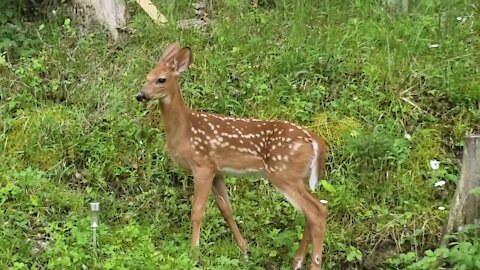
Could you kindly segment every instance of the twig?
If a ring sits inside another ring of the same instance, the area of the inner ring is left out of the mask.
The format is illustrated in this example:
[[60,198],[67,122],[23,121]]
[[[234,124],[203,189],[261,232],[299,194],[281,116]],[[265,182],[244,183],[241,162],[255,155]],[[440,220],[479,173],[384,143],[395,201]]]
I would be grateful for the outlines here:
[[426,114],[427,112],[422,109],[416,104],[412,101],[407,98],[404,97],[400,97],[400,99],[406,102],[414,107],[420,111],[421,113]]

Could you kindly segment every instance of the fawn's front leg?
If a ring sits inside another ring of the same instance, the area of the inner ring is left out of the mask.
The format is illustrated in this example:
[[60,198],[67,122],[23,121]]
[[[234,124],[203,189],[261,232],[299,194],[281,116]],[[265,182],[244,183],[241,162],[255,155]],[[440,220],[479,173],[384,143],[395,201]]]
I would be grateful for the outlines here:
[[209,170],[205,169],[199,169],[193,171],[194,181],[194,195],[191,216],[192,227],[192,231],[191,248],[192,250],[199,245],[201,224],[204,213],[208,199],[214,177],[214,173]]
[[224,218],[228,225],[236,241],[238,246],[242,252],[244,260],[248,260],[248,256],[247,249],[248,245],[246,240],[242,235],[234,219],[230,201],[226,185],[222,176],[217,174],[214,178],[212,189],[213,193],[214,193],[216,202],[219,209]]

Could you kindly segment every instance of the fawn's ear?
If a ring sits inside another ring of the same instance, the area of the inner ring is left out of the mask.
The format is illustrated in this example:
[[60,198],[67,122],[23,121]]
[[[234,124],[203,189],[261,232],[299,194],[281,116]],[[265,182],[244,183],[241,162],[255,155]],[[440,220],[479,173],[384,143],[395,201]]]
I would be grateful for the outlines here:
[[173,58],[179,51],[180,50],[180,46],[178,42],[174,42],[176,43],[173,43],[166,48],[160,60],[166,62],[170,62]]
[[175,71],[179,74],[184,71],[188,68],[192,61],[192,57],[191,50],[189,47],[184,47],[177,53],[174,59],[175,67]]

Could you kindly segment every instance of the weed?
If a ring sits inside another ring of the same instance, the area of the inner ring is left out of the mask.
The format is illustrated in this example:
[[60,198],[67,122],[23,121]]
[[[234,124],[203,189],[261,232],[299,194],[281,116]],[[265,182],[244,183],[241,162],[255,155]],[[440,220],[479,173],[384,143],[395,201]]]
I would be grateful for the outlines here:
[[[112,45],[101,32],[83,33],[63,5],[54,1],[35,1],[33,17],[24,15],[25,0],[1,2],[0,26],[0,160],[0,222],[3,226],[0,242],[0,268],[5,269],[105,269],[196,269],[188,251],[192,188],[191,177],[173,165],[163,150],[164,138],[158,106],[145,107],[134,102],[134,96],[142,86],[145,74],[158,60],[165,45],[175,40],[193,48],[194,64],[182,80],[185,101],[193,108],[236,116],[288,120],[304,125],[326,138],[330,146],[327,176],[316,194],[329,202],[329,215],[324,258],[324,269],[430,269],[437,267],[474,269],[478,252],[478,238],[475,234],[456,237],[457,244],[446,249],[436,249],[446,213],[438,207],[448,205],[459,176],[459,160],[464,133],[480,131],[478,64],[479,27],[478,12],[474,2],[424,1],[412,4],[406,14],[386,7],[379,1],[259,1],[256,7],[248,1],[214,1],[211,17],[215,22],[204,32],[177,29],[173,21],[193,16],[190,1],[154,1],[170,21],[164,26],[156,26],[134,1],[127,1],[132,17],[128,25],[132,32],[127,39]],[[235,218],[250,244],[250,261],[244,262],[214,202],[209,202],[203,224],[201,250],[203,256],[197,268],[228,269],[287,269],[298,245],[304,220],[269,184],[261,180],[227,177]],[[100,244],[96,255],[91,248],[87,203],[93,200],[101,202]],[[438,170],[430,168],[431,159],[441,162]]]

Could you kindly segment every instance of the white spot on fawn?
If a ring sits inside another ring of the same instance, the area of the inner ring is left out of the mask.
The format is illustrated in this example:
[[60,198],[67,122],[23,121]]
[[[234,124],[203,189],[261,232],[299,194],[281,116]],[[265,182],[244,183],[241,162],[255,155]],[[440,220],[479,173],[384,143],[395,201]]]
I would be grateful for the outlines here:
[[294,270],[301,270],[303,262],[303,259],[301,258],[299,258],[294,268]]
[[297,142],[292,145],[294,146],[292,146],[294,151],[297,151],[300,147],[302,144]]
[[320,265],[320,259],[318,255],[316,256],[315,257],[315,263],[316,265]]

